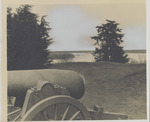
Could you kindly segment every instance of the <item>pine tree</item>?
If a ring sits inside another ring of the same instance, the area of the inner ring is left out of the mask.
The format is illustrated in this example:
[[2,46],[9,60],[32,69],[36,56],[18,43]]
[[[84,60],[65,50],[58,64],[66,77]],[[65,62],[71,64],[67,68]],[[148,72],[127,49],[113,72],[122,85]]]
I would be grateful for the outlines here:
[[129,59],[128,58],[124,51],[122,46],[119,45],[122,43],[123,43],[122,37],[123,39],[124,34],[121,33],[121,29],[119,28],[118,27],[119,24],[114,21],[109,20],[105,20],[108,22],[105,24],[100,25],[102,26],[97,26],[97,32],[98,32],[97,36],[94,36],[90,38],[96,40],[96,43],[93,45],[97,45],[96,46],[95,50],[93,54],[96,62],[103,61],[113,62],[124,63],[128,62]]
[[32,6],[28,5],[21,5],[16,11],[16,13],[12,13],[10,8],[7,9],[7,62],[8,70],[25,69],[31,69],[44,68],[44,65],[47,63],[48,59],[49,52],[47,48],[52,43],[52,39],[49,36],[49,30],[51,29],[48,24],[45,20],[45,17],[43,16],[40,21],[37,14],[31,12]]

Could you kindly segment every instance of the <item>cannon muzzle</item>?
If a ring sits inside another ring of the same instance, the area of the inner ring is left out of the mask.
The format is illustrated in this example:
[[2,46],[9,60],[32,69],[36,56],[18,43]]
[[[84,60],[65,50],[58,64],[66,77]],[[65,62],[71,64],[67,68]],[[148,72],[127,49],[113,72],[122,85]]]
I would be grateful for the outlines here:
[[81,98],[83,96],[85,89],[85,82],[83,76],[73,71],[66,70],[48,69],[43,69],[41,70],[26,70],[12,71],[8,71],[8,96],[12,96],[19,97],[25,96],[27,90],[36,85],[38,81],[48,81],[53,84],[57,84],[61,86],[66,88],[69,92],[71,96],[77,99]]

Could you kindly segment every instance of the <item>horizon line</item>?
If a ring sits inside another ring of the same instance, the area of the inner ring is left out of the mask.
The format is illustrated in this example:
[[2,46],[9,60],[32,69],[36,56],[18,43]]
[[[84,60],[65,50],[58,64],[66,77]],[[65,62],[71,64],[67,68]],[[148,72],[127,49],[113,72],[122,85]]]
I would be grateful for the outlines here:
[[[91,53],[95,51],[96,50],[70,50],[62,51],[64,50],[60,51],[62,50],[56,51],[52,51],[52,50],[49,52],[54,53]],[[125,51],[125,53],[146,53],[146,49],[142,49],[136,50],[138,49],[134,50],[129,49],[128,51],[128,49],[123,51]]]

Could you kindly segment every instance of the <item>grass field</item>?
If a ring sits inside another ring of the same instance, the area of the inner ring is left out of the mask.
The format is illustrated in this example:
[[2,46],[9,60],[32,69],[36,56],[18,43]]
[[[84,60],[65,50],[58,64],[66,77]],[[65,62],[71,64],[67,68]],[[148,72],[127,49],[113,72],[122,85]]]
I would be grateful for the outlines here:
[[104,108],[105,111],[112,112],[127,114],[129,119],[146,119],[146,65],[144,64],[126,64],[108,63],[104,62],[96,63],[83,63],[79,62],[81,63],[73,63],[55,64],[50,67],[50,68],[61,69],[73,70],[81,74],[85,77],[86,83],[86,90],[84,95],[82,99],[84,105],[89,108],[92,108],[94,104],[96,104]]

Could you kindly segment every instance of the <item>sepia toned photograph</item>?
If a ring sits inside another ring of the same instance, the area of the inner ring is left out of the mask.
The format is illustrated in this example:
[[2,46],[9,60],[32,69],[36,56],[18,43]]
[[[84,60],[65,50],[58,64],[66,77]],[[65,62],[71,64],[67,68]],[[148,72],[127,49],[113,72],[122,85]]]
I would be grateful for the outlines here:
[[85,2],[81,4],[57,4],[7,4],[6,11],[7,36],[6,38],[7,46],[6,50],[7,54],[7,121],[45,121],[78,120],[147,120],[147,66],[146,31],[146,1],[140,0],[137,2],[133,0],[128,1],[122,0],[120,2],[110,1],[89,4]]

